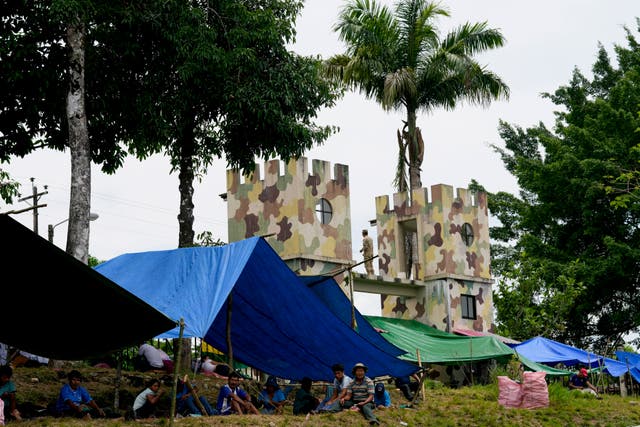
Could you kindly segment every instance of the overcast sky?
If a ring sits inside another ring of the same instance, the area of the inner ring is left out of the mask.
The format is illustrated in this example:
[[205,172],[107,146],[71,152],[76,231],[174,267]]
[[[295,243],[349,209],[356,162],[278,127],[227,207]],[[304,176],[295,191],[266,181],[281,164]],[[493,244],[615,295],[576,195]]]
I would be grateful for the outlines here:
[[[600,41],[613,57],[613,43],[625,44],[623,26],[636,30],[636,17],[640,15],[640,3],[636,0],[546,0],[531,2],[504,0],[457,0],[444,2],[452,15],[439,21],[442,33],[465,22],[488,21],[490,26],[501,30],[507,41],[505,46],[479,58],[480,62],[496,73],[511,87],[510,101],[495,102],[488,108],[466,106],[450,112],[439,111],[418,115],[418,126],[422,128],[425,146],[422,180],[425,187],[440,183],[465,188],[473,178],[490,191],[518,192],[515,179],[506,172],[499,158],[488,145],[493,144],[503,146],[496,130],[500,119],[522,127],[532,126],[541,121],[552,127],[554,105],[539,96],[543,92],[551,92],[569,82],[574,66],[589,76]],[[114,176],[104,175],[94,166],[92,178],[92,210],[100,217],[91,223],[90,254],[103,261],[124,253],[176,248],[178,239],[177,219],[179,199],[177,174],[170,174],[168,161],[161,155],[142,162],[130,158]],[[375,217],[375,196],[393,194],[392,183],[397,152],[396,130],[402,126],[403,113],[386,113],[373,101],[366,100],[359,93],[349,93],[332,109],[319,112],[318,123],[339,126],[340,131],[323,145],[307,153],[308,159],[319,159],[348,165],[350,170],[353,250],[356,257],[361,243],[360,231]],[[48,206],[39,210],[39,234],[47,238],[47,224],[56,224],[68,218],[70,170],[68,153],[45,151],[0,166],[20,182],[23,196],[32,194],[31,176],[39,192],[47,185],[49,192],[38,200]],[[332,28],[343,0],[307,0],[303,11],[297,22],[297,42],[292,48],[302,55],[320,55],[325,58],[344,50]],[[208,230],[223,240],[227,240],[226,205],[218,195],[225,192],[225,161],[216,161],[195,189],[195,233]],[[363,314],[379,314],[378,297],[357,295],[356,305]],[[66,240],[66,223],[55,227],[55,244],[64,249]],[[30,228],[34,225],[32,212],[26,212],[13,217]],[[0,206],[0,211],[29,207],[25,201],[9,206]],[[370,235],[376,240],[375,229],[370,229]],[[392,7],[393,1],[381,1]]]

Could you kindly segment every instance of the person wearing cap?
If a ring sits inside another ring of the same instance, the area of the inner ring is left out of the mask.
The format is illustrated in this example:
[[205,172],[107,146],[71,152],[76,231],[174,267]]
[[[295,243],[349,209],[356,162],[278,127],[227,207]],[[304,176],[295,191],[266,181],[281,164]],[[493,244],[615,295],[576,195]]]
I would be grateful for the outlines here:
[[258,401],[262,403],[263,407],[259,410],[263,414],[281,414],[284,406],[287,403],[286,398],[283,392],[280,388],[275,377],[273,376],[268,376],[265,387],[258,396]]
[[375,384],[374,399],[374,404],[376,409],[385,409],[391,406],[391,401],[389,393],[385,389],[385,387],[383,383],[380,382]]
[[579,390],[582,392],[590,393],[598,397],[597,388],[589,382],[588,377],[588,372],[586,368],[581,368],[577,373],[572,375],[569,380],[569,390]]
[[368,369],[366,365],[362,363],[356,363],[352,369],[353,379],[347,387],[345,395],[340,400],[341,405],[346,409],[356,410],[360,412],[371,425],[380,425],[379,421],[373,412],[374,408],[374,396],[375,388],[373,380],[365,375]]
[[347,387],[352,380],[351,377],[344,374],[344,366],[339,363],[335,363],[331,368],[334,375],[334,379],[332,385],[331,397],[324,399],[318,406],[316,410],[318,412],[338,412],[342,410],[340,403],[340,399],[344,396]]

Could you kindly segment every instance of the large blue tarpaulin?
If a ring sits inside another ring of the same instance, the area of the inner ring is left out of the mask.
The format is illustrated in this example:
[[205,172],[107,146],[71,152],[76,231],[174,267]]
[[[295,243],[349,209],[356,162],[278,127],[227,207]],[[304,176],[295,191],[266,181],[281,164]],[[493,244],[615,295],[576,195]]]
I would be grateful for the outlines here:
[[561,363],[567,366],[573,366],[579,364],[595,368],[603,365],[603,360],[602,356],[561,343],[544,337],[538,336],[525,341],[520,344],[511,346],[516,352],[537,363],[543,363],[551,366]]
[[[231,349],[236,360],[272,375],[297,380],[307,376],[315,380],[329,380],[334,377],[330,367],[335,363],[343,363],[348,371],[358,361],[369,366],[368,375],[372,377],[385,375],[400,376],[416,372],[417,367],[378,348],[339,319],[297,277],[263,238],[255,237],[220,247],[203,247],[125,254],[99,265],[96,270],[171,318],[184,320],[185,328],[184,337],[200,337],[221,351],[227,353],[227,320],[230,312]],[[159,337],[178,337],[179,330],[175,328]]]
[[[318,276],[299,276],[300,280],[339,318],[346,324],[352,326],[352,307],[351,302],[340,288],[338,284],[332,277]],[[353,315],[355,318],[357,331],[362,336],[381,349],[395,356],[403,355],[406,352],[391,343],[381,336],[360,313],[357,308],[353,307]]]

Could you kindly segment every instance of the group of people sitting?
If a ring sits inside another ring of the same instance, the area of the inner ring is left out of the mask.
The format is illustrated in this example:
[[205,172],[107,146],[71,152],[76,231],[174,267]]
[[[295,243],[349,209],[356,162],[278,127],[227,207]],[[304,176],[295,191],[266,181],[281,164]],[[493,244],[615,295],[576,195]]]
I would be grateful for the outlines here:
[[[373,380],[366,376],[367,366],[362,363],[357,363],[352,370],[353,379],[345,374],[343,365],[337,364],[332,366],[334,377],[330,395],[321,400],[312,393],[312,380],[307,377],[303,378],[292,402],[287,399],[275,376],[269,376],[263,389],[254,401],[248,392],[241,387],[241,374],[232,370],[227,377],[227,383],[220,388],[215,407],[210,404],[204,396],[194,396],[195,387],[188,383],[188,379],[179,381],[176,396],[178,414],[189,415],[272,414],[281,414],[285,405],[293,403],[293,415],[300,415],[347,410],[359,411],[371,425],[380,424],[373,410],[391,407],[390,395],[381,382],[374,384]],[[162,394],[159,381],[154,380],[137,396],[134,408],[134,418],[146,418],[153,416],[158,400]]]

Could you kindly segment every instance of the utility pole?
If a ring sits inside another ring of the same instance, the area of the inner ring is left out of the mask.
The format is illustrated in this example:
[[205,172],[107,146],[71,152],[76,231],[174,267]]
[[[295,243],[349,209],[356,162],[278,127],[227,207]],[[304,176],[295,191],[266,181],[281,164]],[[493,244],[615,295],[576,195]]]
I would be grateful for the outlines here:
[[38,231],[38,208],[47,206],[45,205],[38,205],[38,201],[40,197],[48,193],[47,189],[48,187],[46,184],[44,187],[45,191],[38,193],[37,187],[34,184],[35,178],[31,176],[30,180],[32,183],[32,195],[24,197],[19,199],[19,201],[24,201],[28,202],[29,199],[31,199],[32,205],[31,209],[33,212],[33,230],[35,234],[39,234]]

